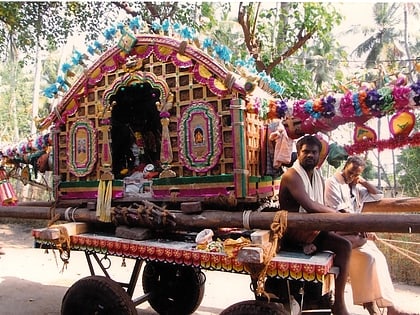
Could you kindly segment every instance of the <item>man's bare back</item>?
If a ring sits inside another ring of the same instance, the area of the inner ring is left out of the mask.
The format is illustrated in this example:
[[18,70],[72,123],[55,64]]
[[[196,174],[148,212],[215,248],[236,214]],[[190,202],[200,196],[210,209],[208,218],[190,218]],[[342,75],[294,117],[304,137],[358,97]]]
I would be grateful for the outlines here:
[[[314,172],[317,172],[316,167],[319,161],[319,156],[322,146],[319,140],[314,136],[306,136],[297,141],[297,156],[298,158],[293,167],[288,169],[282,176],[279,194],[280,207],[282,209],[294,212],[325,213],[335,213],[335,210],[324,205],[323,195],[323,180],[321,184],[322,187],[314,187]],[[349,260],[352,248],[350,242],[338,235],[332,232],[325,232],[311,231],[296,229],[287,229],[284,237],[285,240],[293,238],[299,242],[315,242],[320,250],[331,250],[336,254],[334,262],[340,268],[340,272],[336,280],[336,289],[335,302],[333,306],[333,314],[338,315],[349,315],[345,305],[344,294],[345,285],[347,280]],[[309,188],[318,191],[317,198],[312,199],[314,192],[309,193]],[[322,190],[322,198],[319,194],[320,189]],[[319,183],[320,174],[315,174],[318,178]],[[301,175],[305,177],[305,182]],[[302,239],[296,239],[302,236]]]

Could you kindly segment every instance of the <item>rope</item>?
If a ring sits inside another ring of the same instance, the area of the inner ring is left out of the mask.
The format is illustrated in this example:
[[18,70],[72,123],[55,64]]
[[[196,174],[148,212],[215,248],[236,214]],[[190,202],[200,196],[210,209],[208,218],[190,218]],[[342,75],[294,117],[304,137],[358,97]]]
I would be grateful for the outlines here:
[[[61,273],[66,269],[70,258],[71,244],[70,235],[69,237],[68,231],[66,227],[61,225],[52,225],[48,227],[51,228],[56,228],[58,229],[60,233],[59,235],[59,239],[54,241],[55,248],[59,251],[59,255],[61,260],[63,261],[63,266],[61,270]],[[55,253],[53,250],[54,255],[55,257]]]
[[407,252],[415,255],[420,256],[420,255],[414,252],[410,251],[406,249],[399,248],[396,246],[391,244],[387,241],[383,240],[385,239],[378,238],[378,241],[394,250],[400,254],[411,260],[417,264],[418,265],[420,265],[420,261],[414,258],[407,254]]
[[[418,242],[414,242],[406,241],[398,240],[386,239],[386,243],[387,242],[400,243],[414,245],[420,245],[420,243]],[[385,239],[379,238],[377,239],[385,240]]]
[[250,215],[252,211],[250,210],[246,211],[244,211],[243,214],[243,227],[248,230],[250,230],[251,229],[250,224]]
[[252,279],[257,279],[257,284],[255,290],[258,296],[264,295],[270,301],[270,295],[265,290],[265,281],[268,267],[272,259],[276,254],[278,247],[278,241],[282,238],[285,231],[287,227],[287,211],[281,210],[282,211],[277,211],[270,226],[271,232],[270,237],[270,241],[271,245],[267,251],[263,247],[264,253],[264,258],[262,264],[246,264],[249,269]]
[[50,207],[49,211],[49,215],[50,219],[47,224],[48,228],[50,226],[60,219],[60,215],[58,214],[56,214],[56,207],[57,201],[55,201],[53,205]]

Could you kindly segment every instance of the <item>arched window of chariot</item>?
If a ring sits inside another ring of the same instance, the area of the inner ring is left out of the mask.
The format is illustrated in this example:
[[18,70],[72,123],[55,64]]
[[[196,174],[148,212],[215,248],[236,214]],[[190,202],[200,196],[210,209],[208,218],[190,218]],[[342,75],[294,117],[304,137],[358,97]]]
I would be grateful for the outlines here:
[[158,163],[166,165],[172,162],[172,150],[170,143],[168,126],[170,116],[169,111],[172,106],[173,96],[166,82],[152,73],[144,72],[129,73],[116,80],[104,93],[103,100],[104,109],[110,111],[111,140],[112,164],[112,172],[116,178],[123,178],[132,170],[145,165]]

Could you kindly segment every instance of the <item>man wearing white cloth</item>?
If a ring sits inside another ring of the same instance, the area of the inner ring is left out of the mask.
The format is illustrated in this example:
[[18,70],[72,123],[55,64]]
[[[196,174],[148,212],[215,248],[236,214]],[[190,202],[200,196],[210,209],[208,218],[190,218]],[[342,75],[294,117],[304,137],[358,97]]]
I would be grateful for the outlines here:
[[[304,136],[296,143],[297,155],[297,159],[291,168],[288,169],[282,176],[279,193],[280,208],[286,210],[293,212],[328,213],[335,213],[335,210],[324,205],[324,182],[319,172],[316,168],[319,161],[319,157],[322,145],[318,138],[314,136]],[[333,232],[315,231],[310,231],[288,228],[283,238],[285,242],[293,242],[303,246],[313,243],[319,250],[329,250],[335,252],[334,264],[340,268],[336,281],[335,301],[332,310],[334,315],[349,315],[345,304],[344,291],[348,274],[348,268],[351,251],[351,243],[343,237]]]
[[[351,283],[354,304],[363,305],[368,311],[370,315],[377,315],[382,314],[378,308],[388,308],[387,314],[391,315],[406,314],[396,310],[393,305],[394,289],[390,275],[386,259],[382,252],[378,249],[374,242],[376,238],[375,233],[363,233],[365,237],[362,242],[353,242],[353,249],[351,254],[349,272]],[[361,213],[364,202],[368,202],[377,201],[383,198],[383,194],[374,186],[361,177],[361,175],[366,165],[365,160],[358,156],[350,156],[347,160],[342,171],[338,171],[331,177],[326,180],[325,195],[325,204],[337,210],[343,210],[350,213]]]

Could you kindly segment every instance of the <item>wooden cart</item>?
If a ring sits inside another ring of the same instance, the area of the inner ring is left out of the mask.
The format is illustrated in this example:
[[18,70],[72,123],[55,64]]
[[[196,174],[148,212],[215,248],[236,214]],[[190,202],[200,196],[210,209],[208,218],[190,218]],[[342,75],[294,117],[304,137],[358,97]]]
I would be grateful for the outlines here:
[[[78,281],[69,288],[62,301],[62,314],[86,313],[93,314],[95,309],[118,314],[137,314],[134,307],[147,301],[158,314],[191,314],[199,307],[204,294],[206,278],[201,270],[249,274],[248,265],[222,252],[211,252],[197,249],[195,242],[155,239],[139,241],[112,236],[86,233],[70,236],[70,244],[71,250],[84,251],[91,275]],[[271,261],[267,269],[267,289],[274,290],[272,293],[278,297],[277,302],[287,305],[292,295],[304,311],[314,307],[313,297],[317,297],[318,314],[330,314],[329,304],[334,285],[334,274],[338,271],[333,265],[333,254],[329,252],[321,252],[311,256],[298,252],[280,251]],[[111,279],[109,271],[111,267],[110,255],[135,260],[128,284],[115,279]],[[288,310],[273,301],[268,302],[264,297],[256,297],[256,301],[242,301],[240,305],[257,314],[266,309],[278,310],[276,315]],[[56,247],[56,240],[41,239],[46,229],[33,230],[34,238],[40,247]],[[141,278],[144,295],[137,297],[132,297],[139,277]],[[231,310],[227,309],[224,313],[231,314]],[[234,305],[236,313],[239,305]],[[308,298],[304,295],[308,289]],[[273,283],[276,287],[268,288]],[[253,290],[253,282],[249,288]]]
[[[116,28],[113,46],[102,45],[93,52],[98,58],[89,58],[77,51],[72,59],[77,62],[64,72],[62,78],[48,93],[52,100],[50,114],[38,123],[40,133],[37,137],[7,148],[1,148],[0,197],[2,204],[14,205],[18,203],[6,179],[13,177],[30,184],[45,185],[52,194],[53,203],[46,206],[49,220],[64,219],[55,211],[61,209],[65,220],[76,221],[76,209],[90,211],[89,216],[104,224],[112,224],[114,209],[137,209],[139,203],[151,202],[165,211],[166,207],[187,214],[198,214],[207,209],[245,213],[255,212],[272,205],[280,184],[281,166],[291,161],[274,162],[274,152],[281,139],[289,149],[291,140],[307,133],[329,132],[340,124],[355,122],[359,142],[348,150],[352,153],[382,145],[363,123],[376,115],[360,104],[364,98],[348,90],[345,95],[329,95],[315,101],[297,100],[292,103],[282,99],[276,82],[243,66],[236,68],[215,54],[219,49],[200,48],[199,40],[186,39],[172,31],[165,34],[143,34],[141,29]],[[166,242],[148,240],[140,241],[88,234],[70,236],[68,249],[85,251],[93,276],[79,281],[67,293],[63,302],[63,313],[74,307],[117,307],[120,313],[133,314],[135,305],[147,299],[158,312],[169,312],[175,303],[179,314],[194,312],[201,300],[205,282],[200,269],[247,273],[242,265],[222,254],[196,251],[192,244],[170,240]],[[332,255],[323,253],[313,256],[279,253],[270,264],[271,278],[289,279],[299,283],[325,283],[332,266]],[[129,284],[117,285],[106,276],[106,259],[97,255],[115,255],[135,259],[136,263]],[[419,142],[397,126],[413,126],[411,109],[417,92],[406,87],[408,102],[398,106],[398,119],[393,119],[395,139],[407,138],[404,144]],[[142,278],[146,296],[131,300],[143,261],[147,263]],[[243,306],[257,309],[260,313],[276,304],[263,301],[254,302]],[[36,182],[38,175],[50,172],[52,183]],[[188,293],[187,302],[176,296],[178,284]],[[97,262],[106,277],[94,276],[93,262]],[[322,162],[328,152],[328,143],[323,138]],[[394,141],[385,143],[393,148],[400,145]],[[189,231],[187,218],[182,231]],[[269,229],[271,222],[262,228]],[[100,233],[100,229],[90,232]]]

